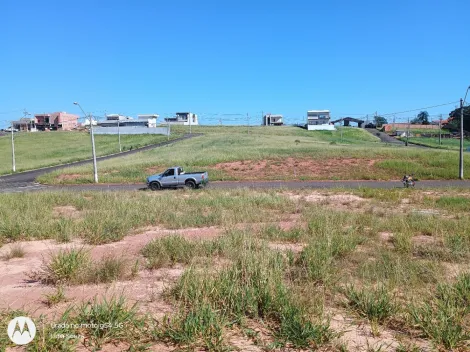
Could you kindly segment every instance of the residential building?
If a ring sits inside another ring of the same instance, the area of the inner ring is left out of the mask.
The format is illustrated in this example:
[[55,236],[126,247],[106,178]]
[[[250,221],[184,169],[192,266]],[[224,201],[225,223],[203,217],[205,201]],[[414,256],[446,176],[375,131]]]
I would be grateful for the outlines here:
[[279,126],[283,125],[283,115],[267,114],[264,116],[263,117],[263,125],[268,126]]
[[150,128],[156,128],[157,122],[157,120],[159,116],[158,114],[140,114],[142,115],[138,115],[138,120],[143,120],[147,121],[147,127]]
[[106,120],[113,121],[122,121],[134,119],[131,117],[118,114],[107,114],[106,116]]
[[330,123],[330,110],[308,110],[307,113],[307,130],[335,130],[334,125]]
[[36,132],[37,130],[36,126],[36,122],[34,118],[21,118],[20,120],[12,122],[13,126],[13,129],[18,129],[16,130],[23,131]]
[[190,125],[198,125],[198,118],[196,114],[189,112],[179,112],[173,117],[168,117],[164,119],[166,124],[167,123],[173,124]]
[[70,114],[65,112],[55,112],[52,113],[35,114],[35,122],[37,130],[71,130],[78,127],[78,120],[79,116],[74,114]]

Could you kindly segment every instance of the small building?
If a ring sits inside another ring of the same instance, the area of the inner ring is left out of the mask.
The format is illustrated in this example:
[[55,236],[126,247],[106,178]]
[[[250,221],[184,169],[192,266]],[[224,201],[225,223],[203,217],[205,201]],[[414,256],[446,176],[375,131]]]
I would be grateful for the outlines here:
[[[80,124],[80,126],[85,127],[89,127],[90,125],[90,119],[86,118],[85,118],[83,123]],[[92,121],[92,125],[95,126],[97,126],[98,122],[97,120],[93,119]]]
[[12,123],[13,125],[13,129],[18,129],[16,130],[21,131],[36,132],[37,131],[35,118],[22,118],[17,121],[13,121]]
[[335,130],[334,125],[330,123],[330,110],[308,110],[307,113],[307,130]]
[[263,116],[263,125],[266,126],[282,126],[283,124],[283,115],[269,114],[267,114]]
[[407,130],[396,130],[393,135],[399,137],[413,137],[413,133]]
[[198,125],[198,118],[196,114],[189,112],[179,112],[173,117],[168,117],[164,119],[166,124],[167,123],[171,124],[190,125]]
[[35,114],[35,118],[36,128],[41,131],[50,130],[71,130],[78,127],[78,120],[79,116],[74,114],[70,114],[65,112],[55,112],[53,113]]
[[346,127],[350,126],[350,123],[353,122],[358,124],[356,125],[360,128],[361,128],[365,121],[363,120],[358,119],[350,117],[346,117],[333,121],[330,122],[333,124],[338,123],[338,122],[343,124]]
[[158,114],[141,114],[143,115],[138,115],[138,120],[143,120],[147,121],[147,127],[150,128],[156,128],[157,122],[157,120],[159,116]]
[[106,120],[111,121],[122,121],[134,119],[131,117],[118,114],[107,114],[106,116]]

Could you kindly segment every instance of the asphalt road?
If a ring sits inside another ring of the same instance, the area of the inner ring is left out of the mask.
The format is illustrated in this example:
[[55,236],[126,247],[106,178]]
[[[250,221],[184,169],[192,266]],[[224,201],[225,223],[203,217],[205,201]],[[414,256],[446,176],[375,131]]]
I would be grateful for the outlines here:
[[[207,187],[210,189],[235,189],[239,188],[262,189],[318,189],[341,188],[347,189],[368,188],[386,189],[403,188],[402,182],[398,181],[258,181],[254,182],[244,181],[221,181],[211,182]],[[72,191],[76,192],[85,191],[89,192],[98,191],[149,191],[144,184],[99,184],[52,186],[29,183],[21,185],[17,184],[11,187],[0,188],[0,193],[15,193],[33,191]],[[451,188],[455,187],[464,188],[470,188],[470,181],[450,180],[431,180],[427,181],[417,181],[415,189],[444,188]]]

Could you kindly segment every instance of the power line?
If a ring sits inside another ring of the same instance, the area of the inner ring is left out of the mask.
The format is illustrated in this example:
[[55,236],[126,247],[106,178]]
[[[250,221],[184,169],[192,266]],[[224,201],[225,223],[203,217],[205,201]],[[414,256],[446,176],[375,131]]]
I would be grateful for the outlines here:
[[405,113],[417,111],[434,108],[449,105],[454,104],[460,102],[458,101],[453,101],[455,102],[451,102],[437,105],[425,107],[409,110],[397,112],[390,113],[384,114],[379,114],[379,116],[389,116],[391,115]]

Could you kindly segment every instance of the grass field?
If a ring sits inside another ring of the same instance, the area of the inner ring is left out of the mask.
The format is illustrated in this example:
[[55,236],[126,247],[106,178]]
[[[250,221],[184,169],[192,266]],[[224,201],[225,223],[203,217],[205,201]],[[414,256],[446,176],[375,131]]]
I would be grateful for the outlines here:
[[[18,133],[15,134],[15,144],[16,166],[17,171],[22,171],[91,158],[91,148],[90,135],[85,132],[56,132]],[[157,135],[122,135],[121,140],[122,150],[124,151],[163,141],[168,137]],[[118,136],[102,135],[95,135],[96,154],[100,156],[119,152]],[[6,174],[11,173],[12,168],[11,151],[11,139],[10,135],[0,137],[0,174]],[[175,133],[172,138],[177,137]]]
[[[441,138],[441,144],[439,144],[439,138],[413,137],[409,137],[409,142],[430,147],[451,150],[459,150],[460,146],[460,139]],[[465,150],[470,147],[470,141],[466,139],[464,142],[464,148]],[[406,140],[403,137],[402,140]]]
[[[363,130],[355,128],[343,128],[343,141],[340,131],[309,131],[294,127],[251,127],[248,134],[247,127],[194,127],[194,132],[204,132],[203,136],[177,143],[175,145],[144,152],[132,156],[99,163],[100,181],[104,183],[143,183],[147,176],[165,170],[168,166],[181,165],[188,171],[208,170],[211,180],[310,180],[373,179],[382,180],[399,179],[406,173],[414,173],[418,179],[452,179],[458,176],[458,155],[451,151],[429,150],[388,146],[380,143],[376,137]],[[56,172],[40,177],[40,182],[51,183],[87,183],[92,182],[91,166],[68,169],[64,171]],[[466,165],[470,166],[470,160],[466,159]]]
[[[232,349],[259,351],[269,350],[372,351],[467,351],[470,346],[470,219],[470,192],[462,190],[374,190],[370,189],[317,191],[255,191],[241,190],[223,190],[99,193],[56,192],[50,193],[0,194],[0,274],[2,278],[0,309],[0,330],[5,331],[9,319],[20,314],[32,317],[38,328],[38,337],[27,347],[28,351],[113,350],[198,350],[221,351]],[[5,334],[0,334],[0,349],[12,345]],[[55,325],[65,321],[69,326]],[[20,284],[27,278],[30,284]]]

